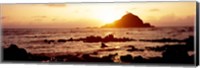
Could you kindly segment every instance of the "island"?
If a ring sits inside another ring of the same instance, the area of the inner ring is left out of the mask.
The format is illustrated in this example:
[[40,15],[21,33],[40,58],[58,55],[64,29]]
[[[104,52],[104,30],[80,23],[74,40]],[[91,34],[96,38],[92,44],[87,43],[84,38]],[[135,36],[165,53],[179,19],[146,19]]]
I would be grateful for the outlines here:
[[126,15],[125,13],[125,15],[120,18],[122,19],[117,20],[112,23],[101,26],[101,28],[132,28],[147,27],[155,27],[148,23],[143,23],[143,21],[137,16],[129,12],[128,11]]

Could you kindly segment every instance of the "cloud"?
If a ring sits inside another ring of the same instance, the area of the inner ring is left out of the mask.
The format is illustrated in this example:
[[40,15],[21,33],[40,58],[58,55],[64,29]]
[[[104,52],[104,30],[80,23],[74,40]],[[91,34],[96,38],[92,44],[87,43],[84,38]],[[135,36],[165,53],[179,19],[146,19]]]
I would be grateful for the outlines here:
[[56,18],[53,18],[52,21],[56,21]]
[[34,19],[34,21],[40,22],[44,19]]
[[47,18],[47,16],[33,16],[33,18]]
[[131,10],[135,10],[139,8],[131,8]]
[[155,21],[151,21],[158,24],[155,25],[160,26],[194,26],[195,20],[195,15],[190,15],[179,17],[181,16],[177,16],[174,14],[171,14],[164,16],[159,19]]
[[45,4],[46,6],[53,7],[65,7],[67,5],[65,4]]
[[148,10],[152,12],[161,11],[158,9],[153,8],[155,9],[153,9]]
[[7,19],[5,18],[7,17],[4,16],[0,17],[0,19]]

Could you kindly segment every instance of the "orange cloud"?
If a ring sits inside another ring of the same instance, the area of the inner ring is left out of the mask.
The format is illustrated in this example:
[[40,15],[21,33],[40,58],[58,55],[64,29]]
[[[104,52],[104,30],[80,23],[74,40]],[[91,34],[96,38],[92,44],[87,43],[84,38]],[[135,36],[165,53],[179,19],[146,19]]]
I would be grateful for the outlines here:
[[5,19],[7,17],[3,16],[1,17],[0,18],[1,19]]
[[48,16],[33,16],[33,18],[46,18]]
[[174,14],[171,14],[164,16],[159,19],[153,22],[158,24],[156,25],[158,26],[194,26],[195,20],[195,15],[189,15],[182,17],[175,16]]
[[153,12],[157,11],[161,11],[158,9],[150,9],[149,11]]
[[63,4],[59,3],[61,4],[45,4],[46,6],[53,7],[65,7],[66,5],[67,4]]

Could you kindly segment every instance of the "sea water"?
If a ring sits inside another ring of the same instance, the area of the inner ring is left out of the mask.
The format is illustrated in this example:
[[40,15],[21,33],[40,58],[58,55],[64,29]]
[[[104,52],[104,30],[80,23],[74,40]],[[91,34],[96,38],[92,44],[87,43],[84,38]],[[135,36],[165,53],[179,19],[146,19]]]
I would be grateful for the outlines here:
[[28,52],[35,54],[47,53],[56,55],[63,54],[84,53],[93,52],[93,51],[101,49],[101,42],[95,42],[89,43],[91,42],[75,41],[69,41],[60,43],[58,42],[49,44],[44,42],[45,39],[52,40],[64,39],[68,39],[73,38],[73,39],[84,38],[90,36],[99,36],[103,38],[110,34],[111,34],[116,38],[128,38],[135,39],[136,41],[116,42],[108,42],[104,43],[109,47],[107,48],[118,48],[117,50],[109,51],[100,51],[97,56],[99,57],[107,55],[116,53],[119,55],[123,55],[130,54],[133,56],[137,56],[139,55],[145,57],[143,58],[156,57],[162,57],[161,52],[151,51],[152,50],[139,51],[127,52],[125,47],[128,46],[133,46],[136,48],[141,49],[145,49],[145,47],[152,47],[177,44],[181,44],[183,43],[173,42],[150,42],[138,41],[142,39],[144,40],[161,39],[166,38],[182,40],[187,38],[190,36],[194,36],[194,27],[156,27],[154,28],[16,28],[18,29],[10,28],[3,28],[3,47],[7,47],[11,44],[15,44],[20,48],[24,48]]

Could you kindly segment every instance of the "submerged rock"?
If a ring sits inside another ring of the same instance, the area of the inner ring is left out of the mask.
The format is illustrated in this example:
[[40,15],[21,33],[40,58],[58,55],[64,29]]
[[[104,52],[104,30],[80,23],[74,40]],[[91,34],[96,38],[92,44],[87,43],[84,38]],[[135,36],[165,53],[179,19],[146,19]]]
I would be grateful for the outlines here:
[[45,39],[44,42],[50,44],[55,42],[55,40],[49,40]]
[[99,57],[93,57],[89,55],[91,54],[85,54],[81,57],[85,60],[83,61],[90,62],[113,62],[113,58],[118,54],[111,54],[107,56]]
[[109,46],[105,45],[106,44],[102,42],[101,44],[101,48],[104,48]]
[[157,39],[153,39],[149,40],[141,39],[139,41],[152,42],[185,42],[187,46],[188,45],[194,45],[194,36],[189,36],[189,37],[183,40],[174,39],[168,38]]
[[166,46],[158,47],[160,46],[152,47],[145,47],[145,49],[155,51],[164,51],[168,45],[164,45]]
[[54,61],[56,61],[59,62],[57,61],[62,62],[72,62],[83,61],[76,55],[62,55],[61,56],[57,56],[52,60]]
[[163,39],[159,39],[147,40],[142,39],[139,41],[152,42],[183,42],[183,41],[175,39],[165,38],[161,38]]
[[126,50],[130,52],[135,51],[145,51],[142,49],[138,49],[133,46],[127,46],[131,48],[131,49]]

